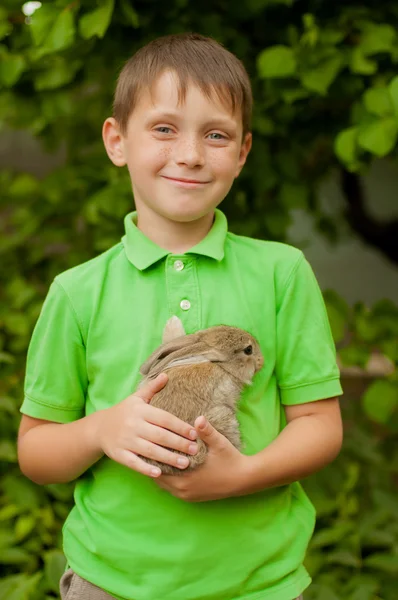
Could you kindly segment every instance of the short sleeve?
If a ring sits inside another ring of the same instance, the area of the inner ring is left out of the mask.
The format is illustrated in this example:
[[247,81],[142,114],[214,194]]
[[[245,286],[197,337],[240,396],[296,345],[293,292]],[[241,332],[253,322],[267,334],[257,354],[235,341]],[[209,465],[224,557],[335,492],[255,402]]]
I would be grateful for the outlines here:
[[63,423],[75,420],[84,416],[85,397],[87,386],[86,357],[85,347],[76,314],[66,293],[59,283],[55,280],[50,288],[32,336],[28,350],[25,381],[25,396],[20,411],[29,416]]
[[312,269],[301,253],[281,294],[277,316],[277,352],[276,373],[282,404],[290,405],[299,404],[341,395],[340,375],[336,360],[335,347],[322,294]]

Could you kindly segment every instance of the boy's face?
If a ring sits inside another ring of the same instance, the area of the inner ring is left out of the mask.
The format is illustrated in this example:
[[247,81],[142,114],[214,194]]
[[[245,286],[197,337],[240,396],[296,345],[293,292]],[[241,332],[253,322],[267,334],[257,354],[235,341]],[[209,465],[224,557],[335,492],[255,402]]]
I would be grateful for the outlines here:
[[127,166],[130,174],[138,215],[142,206],[146,214],[158,215],[175,222],[191,222],[211,212],[224,199],[243,166],[251,146],[251,134],[247,134],[242,142],[242,121],[240,113],[235,115],[214,96],[209,100],[195,84],[188,85],[185,101],[179,105],[177,80],[172,72],[164,72],[151,90],[147,90],[142,93],[130,117],[125,135],[121,134],[117,123],[112,117],[106,120],[103,131],[104,142],[109,156],[116,166]]

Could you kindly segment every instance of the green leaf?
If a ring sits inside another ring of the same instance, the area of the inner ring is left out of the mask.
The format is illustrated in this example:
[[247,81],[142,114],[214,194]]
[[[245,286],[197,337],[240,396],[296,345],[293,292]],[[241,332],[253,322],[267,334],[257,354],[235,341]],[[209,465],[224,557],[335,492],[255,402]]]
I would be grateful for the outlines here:
[[370,350],[362,346],[353,344],[339,350],[339,356],[345,366],[358,366],[364,368],[369,359]]
[[25,336],[29,334],[30,328],[30,323],[26,315],[22,312],[10,312],[7,319],[6,327],[7,331],[20,336]]
[[398,121],[392,118],[386,118],[367,123],[359,127],[358,142],[361,147],[379,157],[386,156],[394,147],[396,143],[398,132]]
[[38,572],[28,577],[24,574],[23,579],[21,579],[14,589],[8,594],[4,596],[2,596],[2,600],[27,600],[31,598],[33,593],[37,588],[39,583],[42,578],[42,573]]
[[365,531],[363,535],[361,536],[362,546],[367,547],[373,548],[378,547],[393,547],[395,542],[395,537],[392,532],[380,530],[374,529],[375,530]]
[[138,28],[139,26],[139,16],[138,14],[131,5],[130,0],[120,0],[120,7],[124,15],[129,22],[134,28]]
[[15,402],[11,397],[5,396],[0,396],[0,413],[2,412],[7,413],[11,415],[17,415],[17,407]]
[[281,93],[283,99],[287,104],[291,104],[295,102],[296,100],[300,100],[306,98],[310,95],[308,91],[301,87],[302,88],[299,88],[283,89]]
[[352,72],[365,75],[368,75],[376,73],[378,66],[376,61],[368,59],[364,54],[361,48],[358,46],[353,49],[351,55],[349,65]]
[[59,11],[56,6],[49,4],[43,4],[40,8],[35,11],[31,18],[29,28],[35,45],[40,46],[45,40],[49,33],[53,24],[57,18]]
[[390,82],[389,87],[392,102],[394,107],[394,111],[397,116],[398,114],[398,76],[397,76],[393,78],[394,79]]
[[382,342],[381,341],[380,347],[383,354],[387,357],[394,363],[394,362],[398,363],[398,343],[395,338],[391,340],[386,340]]
[[8,14],[8,10],[2,7],[0,7],[0,40],[7,36],[12,30],[12,25],[9,19]]
[[358,338],[362,340],[366,343],[375,343],[379,336],[380,329],[379,325],[378,320],[373,318],[371,313],[363,313],[357,315],[355,325],[358,336]]
[[393,114],[394,108],[392,101],[391,95],[388,88],[385,87],[381,88],[372,88],[366,91],[364,95],[364,103],[367,110],[371,113],[378,116],[388,116]]
[[375,600],[376,596],[376,593],[379,588],[379,582],[375,581],[374,582],[370,581],[363,580],[357,582],[354,586],[354,592],[350,596],[348,600]]
[[109,26],[114,8],[114,0],[102,0],[99,7],[93,11],[82,16],[79,22],[79,31],[81,36],[85,39],[89,39],[95,36],[103,38]]
[[22,565],[29,562],[31,559],[31,554],[27,552],[21,548],[13,547],[15,548],[8,548],[0,549],[0,564],[15,565]]
[[17,82],[25,68],[26,64],[24,57],[21,55],[15,54],[11,54],[4,52],[0,54],[0,84],[2,84],[6,87],[11,87]]
[[378,423],[387,424],[393,413],[397,410],[398,404],[398,385],[386,380],[377,380],[370,385],[366,391],[362,399],[362,404],[366,414],[369,418]]
[[393,48],[396,36],[396,31],[391,25],[385,24],[379,24],[368,22],[363,25],[363,32],[359,46],[364,55],[371,55],[382,52],[390,52]]
[[334,146],[335,152],[337,156],[342,162],[347,163],[351,163],[355,161],[357,157],[357,145],[358,127],[351,127],[340,132],[336,137]]
[[20,583],[26,580],[26,574],[18,574],[16,575],[12,575],[4,577],[0,581],[0,598],[5,599],[3,598],[9,597],[9,594],[15,590]]
[[17,463],[17,455],[16,448],[14,443],[8,440],[0,440],[0,460],[11,463]]
[[321,548],[332,545],[338,542],[346,537],[352,530],[353,525],[347,522],[347,523],[336,524],[335,527],[325,528],[319,531],[313,536],[310,546],[312,549],[317,548]]
[[68,62],[60,56],[54,56],[50,67],[46,70],[38,73],[35,78],[34,83],[35,89],[38,91],[54,89],[65,85],[71,82],[74,78],[77,71],[82,65],[81,61],[77,60]]
[[352,552],[345,550],[337,550],[328,554],[327,561],[330,564],[339,564],[345,566],[357,568],[361,567],[361,561],[359,557]]
[[29,173],[21,173],[16,175],[11,184],[9,190],[9,194],[14,198],[19,198],[20,200],[24,197],[35,194],[39,190],[40,186],[39,180]]
[[3,521],[13,518],[19,514],[21,510],[17,505],[13,504],[9,504],[5,506],[0,510],[0,522]]
[[338,311],[334,305],[328,305],[327,308],[328,316],[332,332],[333,338],[335,343],[338,343],[344,339],[346,330],[346,321],[342,315]]
[[296,60],[292,48],[281,45],[277,45],[266,49],[260,53],[257,60],[258,70],[261,77],[266,78],[279,78],[288,77],[294,75],[296,71]]
[[62,50],[72,45],[75,35],[75,28],[73,12],[69,7],[66,7],[59,15],[54,22],[52,27],[46,38],[45,44],[42,49],[51,52]]
[[344,30],[332,27],[327,27],[320,30],[320,39],[323,44],[330,45],[335,45],[344,40],[345,34]]
[[36,521],[35,517],[30,514],[25,515],[21,515],[17,520],[15,524],[15,531],[16,541],[20,541],[28,536],[32,532],[36,525]]
[[376,569],[384,573],[396,575],[398,571],[398,554],[376,553],[364,559],[364,565],[371,568]]
[[342,600],[342,597],[335,592],[332,588],[332,583],[328,581],[327,584],[323,585],[319,583],[315,583],[311,585],[311,590],[315,595],[311,597],[317,600]]
[[312,91],[318,92],[322,95],[325,95],[329,87],[337,76],[343,65],[342,57],[338,55],[325,60],[316,67],[310,70],[301,73],[300,78],[304,87]]
[[22,476],[17,477],[14,473],[14,477],[10,475],[3,478],[3,482],[4,490],[8,498],[11,502],[29,510],[32,510],[39,507],[42,500],[43,491],[37,485]]
[[46,553],[44,557],[45,563],[45,569],[44,571],[48,586],[49,589],[58,594],[59,586],[59,582],[62,575],[65,569],[66,561],[64,554],[59,550],[55,549]]
[[13,546],[15,542],[15,536],[13,531],[3,526],[0,529],[0,550],[6,549],[9,547]]

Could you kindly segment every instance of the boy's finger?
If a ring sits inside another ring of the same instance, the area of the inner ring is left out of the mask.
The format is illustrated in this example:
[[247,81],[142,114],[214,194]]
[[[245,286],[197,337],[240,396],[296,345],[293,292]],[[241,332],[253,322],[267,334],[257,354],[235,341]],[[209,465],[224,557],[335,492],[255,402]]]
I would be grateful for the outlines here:
[[154,460],[160,463],[166,464],[183,470],[188,467],[190,463],[189,458],[178,453],[174,452],[152,443],[147,440],[140,439],[138,440],[135,448],[135,452],[144,457]]
[[204,416],[199,416],[195,421],[195,428],[199,436],[207,445],[219,448],[223,448],[225,443],[225,439],[223,435],[218,432],[209,422]]
[[158,408],[154,408],[154,412],[145,419],[150,423],[171,431],[176,434],[187,438],[194,441],[197,437],[197,431],[190,425],[169,412]]
[[148,403],[149,403],[153,396],[158,392],[166,385],[168,378],[166,373],[161,373],[153,380],[151,380],[144,385],[143,387],[136,391],[134,395],[138,396]]
[[121,464],[137,472],[150,477],[154,478],[159,477],[162,473],[160,468],[154,466],[147,463],[132,452],[128,450],[119,449],[113,454],[112,459]]
[[141,437],[159,446],[173,450],[176,450],[188,454],[195,455],[198,449],[197,444],[190,438],[188,439],[172,432],[162,427],[157,426],[147,422],[142,428],[141,433]]

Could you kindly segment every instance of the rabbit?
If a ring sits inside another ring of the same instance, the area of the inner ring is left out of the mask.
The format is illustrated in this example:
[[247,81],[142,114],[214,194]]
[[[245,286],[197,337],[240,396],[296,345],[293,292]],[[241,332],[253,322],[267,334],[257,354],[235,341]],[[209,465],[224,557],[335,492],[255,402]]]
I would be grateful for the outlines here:
[[[168,381],[165,387],[153,396],[150,404],[167,411],[192,425],[198,416],[202,415],[240,451],[241,447],[239,427],[236,415],[236,406],[244,385],[250,385],[254,374],[262,368],[264,360],[257,340],[247,332],[239,328],[223,325],[211,327],[186,336],[182,323],[178,317],[174,316],[167,321],[163,335],[163,343],[149,357],[139,369],[144,378],[140,385],[144,384],[162,372],[167,372]],[[184,470],[143,457],[146,462],[158,466],[164,474],[180,475],[197,467],[205,461],[208,449],[205,443],[197,438],[198,452],[193,456],[175,451],[189,458],[190,465]]]

